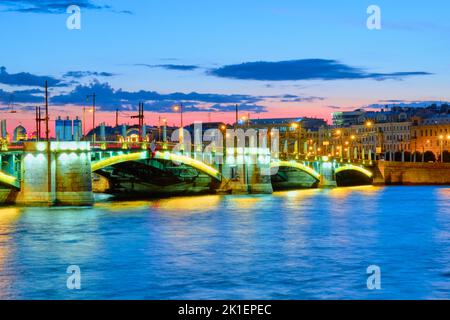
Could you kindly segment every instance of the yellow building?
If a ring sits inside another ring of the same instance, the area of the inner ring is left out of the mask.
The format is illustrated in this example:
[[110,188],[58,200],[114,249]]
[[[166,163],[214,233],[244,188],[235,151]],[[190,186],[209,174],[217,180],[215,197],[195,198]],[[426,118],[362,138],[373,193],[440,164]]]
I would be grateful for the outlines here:
[[356,125],[352,126],[352,131],[356,138],[358,146],[371,150],[376,153],[399,152],[405,151],[410,152],[411,148],[410,139],[412,122],[384,122],[378,123],[371,120],[362,125]]
[[411,131],[411,138],[412,149],[419,152],[423,152],[430,151],[434,153],[437,159],[440,155],[442,151],[450,151],[450,123],[428,123],[420,122],[416,125],[412,126]]

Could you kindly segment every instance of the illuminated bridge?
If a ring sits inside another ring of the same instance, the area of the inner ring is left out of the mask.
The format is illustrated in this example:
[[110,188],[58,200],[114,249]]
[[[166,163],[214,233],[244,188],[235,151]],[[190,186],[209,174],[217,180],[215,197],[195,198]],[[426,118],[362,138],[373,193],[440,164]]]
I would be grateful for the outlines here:
[[281,159],[269,149],[251,148],[235,148],[222,153],[216,150],[207,153],[195,147],[189,153],[165,144],[104,142],[100,143],[80,142],[55,142],[25,142],[19,145],[8,146],[0,151],[1,164],[0,173],[0,202],[31,204],[42,204],[89,205],[93,203],[93,192],[104,192],[128,197],[136,195],[166,195],[208,192],[221,193],[270,193],[278,189],[328,187],[339,185],[371,184],[377,172],[374,165],[371,161],[354,163],[341,159]]

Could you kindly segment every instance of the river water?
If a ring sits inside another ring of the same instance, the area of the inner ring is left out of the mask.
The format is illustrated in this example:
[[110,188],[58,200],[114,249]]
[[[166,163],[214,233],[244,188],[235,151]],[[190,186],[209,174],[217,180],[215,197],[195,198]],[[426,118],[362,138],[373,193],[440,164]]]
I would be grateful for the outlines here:
[[[288,191],[259,196],[215,196],[183,197],[146,201],[112,202],[100,199],[93,208],[28,208],[0,207],[0,298],[7,299],[328,299],[417,299],[450,298],[450,188],[426,186],[422,187],[366,187]],[[380,267],[381,290],[367,289],[367,268],[372,264]],[[81,290],[67,289],[67,268],[71,265],[79,266]]]

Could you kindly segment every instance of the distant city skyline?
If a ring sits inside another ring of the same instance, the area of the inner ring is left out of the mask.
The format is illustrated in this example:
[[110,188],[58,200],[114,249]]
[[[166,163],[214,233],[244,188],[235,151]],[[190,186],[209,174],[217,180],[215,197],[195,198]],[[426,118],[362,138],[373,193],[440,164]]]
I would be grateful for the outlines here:
[[[450,26],[446,18],[450,3],[436,0],[433,4],[416,1],[364,1],[353,3],[284,1],[280,3],[260,1],[173,1],[167,2],[75,1],[47,0],[37,3],[30,1],[0,1],[0,24],[3,44],[0,56],[0,119],[8,119],[8,130],[21,123],[29,129],[34,128],[34,107],[43,105],[43,87],[45,79],[49,82],[51,121],[60,116],[82,117],[82,107],[89,107],[91,102],[86,100],[86,95],[96,92],[98,112],[97,123],[114,124],[116,107],[121,111],[120,122],[134,124],[128,115],[136,113],[139,100],[146,103],[146,124],[157,124],[159,116],[167,118],[170,125],[179,125],[179,116],[170,109],[174,104],[183,103],[185,107],[185,121],[234,121],[234,104],[238,104],[243,116],[249,113],[252,118],[264,118],[300,116],[321,117],[331,121],[331,112],[396,104],[417,105],[449,101],[450,73],[448,59]],[[69,30],[66,26],[66,7],[71,4],[81,6],[81,30]],[[382,30],[368,30],[366,8],[374,3],[381,8]]]

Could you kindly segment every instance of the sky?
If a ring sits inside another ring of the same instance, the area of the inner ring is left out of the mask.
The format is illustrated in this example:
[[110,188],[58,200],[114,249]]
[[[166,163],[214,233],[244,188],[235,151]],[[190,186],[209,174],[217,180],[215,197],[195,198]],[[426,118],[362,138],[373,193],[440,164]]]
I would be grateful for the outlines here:
[[[114,125],[114,110],[119,109],[121,123],[134,123],[130,116],[135,114],[140,101],[145,102],[147,124],[157,124],[160,118],[167,118],[169,124],[179,125],[179,115],[173,112],[172,105],[183,103],[185,122],[200,121],[234,121],[234,105],[238,103],[241,115],[248,115],[252,118],[293,117],[307,116],[324,118],[330,121],[332,112],[399,104],[420,106],[431,102],[450,101],[450,19],[450,2],[443,0],[429,2],[414,0],[370,0],[337,1],[327,0],[306,1],[298,0],[217,0],[213,1],[197,0],[145,0],[124,1],[76,0],[0,1],[0,118],[7,119],[10,129],[20,123],[34,131],[34,106],[43,106],[43,84],[47,80],[50,87],[50,116],[53,121],[58,115],[82,118],[82,108],[90,105],[85,96],[94,92],[97,96],[98,120]],[[378,5],[381,13],[381,30],[370,30],[367,26],[369,5]],[[79,5],[82,29],[68,29],[66,23],[71,14],[66,11],[69,5]]]

